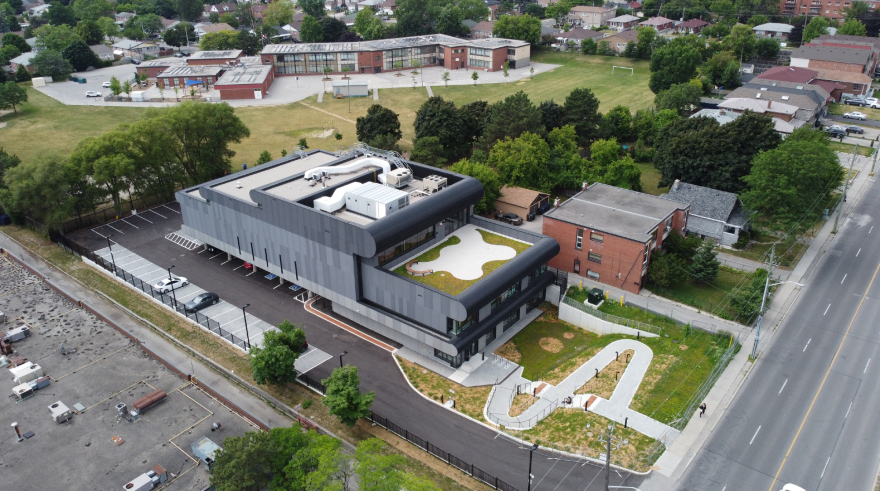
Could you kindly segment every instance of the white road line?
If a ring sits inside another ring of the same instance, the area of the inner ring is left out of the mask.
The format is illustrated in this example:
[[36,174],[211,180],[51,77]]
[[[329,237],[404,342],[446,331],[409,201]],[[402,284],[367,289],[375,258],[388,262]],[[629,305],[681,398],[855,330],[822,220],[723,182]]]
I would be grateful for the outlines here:
[[780,393],[782,392],[784,388],[787,383],[787,380],[789,379],[786,379],[783,384],[778,394],[782,394]]
[[151,224],[155,223],[145,218],[141,215],[133,215],[144,220]]
[[210,259],[212,259],[219,256],[223,254],[222,252],[220,253],[219,253],[209,258]]
[[756,431],[749,443],[750,445],[752,444],[754,440],[761,428],[761,426],[759,426]]
[[124,234],[124,232],[123,232],[118,229],[115,229],[117,228],[110,226],[112,225],[107,224],[106,226],[113,229],[122,234]]
[[869,357],[868,363],[867,361],[864,371],[862,372],[865,373],[866,373],[868,367],[871,360]]
[[95,233],[101,237],[106,239],[107,237],[99,233],[94,229],[90,230]]
[[178,214],[180,214],[181,213],[168,207],[164,205],[160,205],[164,208],[168,209],[168,210]]
[[824,477],[824,474],[827,469],[827,466],[830,460],[830,456],[829,456],[824,467],[823,468],[822,474],[820,475],[820,479]]
[[843,284],[847,276],[847,274],[845,274],[841,282],[841,284]]
[[845,420],[847,418],[852,406],[852,402],[851,402],[848,408],[847,412],[845,416]]
[[151,209],[149,210],[145,210],[151,212],[163,218],[164,219],[168,219],[165,216]]
[[811,340],[811,338],[810,338],[802,351],[802,352],[806,352],[805,351],[809,344]]
[[829,304],[826,308],[825,313],[824,311],[823,316],[827,314],[827,313],[830,308],[830,304],[831,306],[830,302]]
[[121,221],[122,221],[137,229],[139,229],[140,228],[136,226],[124,219],[121,219]]
[[242,264],[241,266],[234,268],[233,271],[237,271],[235,270],[242,268],[243,266]]
[[857,252],[856,256],[857,258],[861,250],[861,247]]

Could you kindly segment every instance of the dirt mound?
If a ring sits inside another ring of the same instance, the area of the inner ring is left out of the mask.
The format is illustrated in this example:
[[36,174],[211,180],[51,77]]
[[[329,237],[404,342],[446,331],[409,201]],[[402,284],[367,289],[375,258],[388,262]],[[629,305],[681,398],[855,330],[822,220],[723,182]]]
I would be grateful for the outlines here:
[[563,335],[565,339],[573,339],[574,337],[574,333],[568,332],[567,332]]
[[541,348],[552,353],[558,353],[562,350],[563,346],[561,341],[555,338],[541,338],[539,342]]

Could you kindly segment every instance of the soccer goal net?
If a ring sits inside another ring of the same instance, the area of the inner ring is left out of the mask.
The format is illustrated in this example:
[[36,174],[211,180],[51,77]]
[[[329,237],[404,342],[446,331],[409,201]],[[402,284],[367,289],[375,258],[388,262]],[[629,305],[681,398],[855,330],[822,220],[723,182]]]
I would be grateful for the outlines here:
[[614,74],[616,69],[626,70],[630,70],[631,74],[632,77],[633,73],[633,68],[627,67],[617,66],[613,66],[612,69],[612,74]]

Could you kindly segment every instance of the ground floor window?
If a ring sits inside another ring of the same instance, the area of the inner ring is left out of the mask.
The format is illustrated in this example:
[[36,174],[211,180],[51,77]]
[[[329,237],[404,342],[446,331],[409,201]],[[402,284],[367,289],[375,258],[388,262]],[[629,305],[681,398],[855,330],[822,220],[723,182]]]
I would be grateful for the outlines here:
[[487,345],[496,339],[496,331],[494,327],[489,333],[487,333],[485,340],[486,345]]
[[587,277],[598,281],[600,276],[599,273],[589,270],[587,272]]
[[434,353],[435,357],[445,361],[453,367],[458,367],[463,363],[464,353],[460,353],[455,356],[449,355],[435,348]]
[[580,261],[579,259],[575,259],[574,261],[573,272],[577,274],[581,273],[580,272]]
[[505,332],[512,326],[520,319],[520,310],[518,309],[510,314],[503,322],[502,327],[502,331]]
[[539,293],[532,298],[527,304],[527,308],[526,312],[528,313],[535,309],[539,305],[545,300],[545,290],[542,289]]
[[458,321],[451,318],[447,318],[447,334],[451,336],[457,335],[471,327],[477,323],[478,315],[477,311],[462,321]]

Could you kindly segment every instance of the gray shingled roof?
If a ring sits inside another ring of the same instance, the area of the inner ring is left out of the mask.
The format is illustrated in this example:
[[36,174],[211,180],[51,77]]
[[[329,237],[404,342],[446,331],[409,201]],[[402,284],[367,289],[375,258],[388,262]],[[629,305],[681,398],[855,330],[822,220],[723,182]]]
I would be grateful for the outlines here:
[[662,194],[661,198],[680,203],[688,203],[691,208],[691,214],[727,223],[739,200],[735,194],[701,186],[680,182],[675,190],[671,188],[668,194]]
[[870,49],[861,49],[838,47],[823,46],[805,46],[792,50],[791,59],[803,59],[827,61],[865,65],[868,61],[872,53]]

